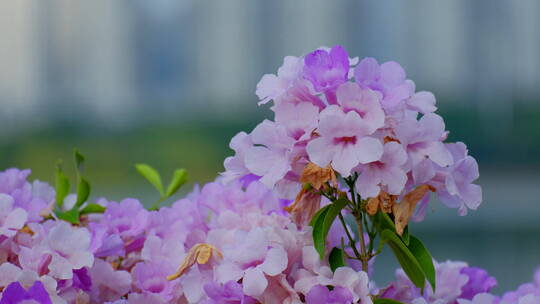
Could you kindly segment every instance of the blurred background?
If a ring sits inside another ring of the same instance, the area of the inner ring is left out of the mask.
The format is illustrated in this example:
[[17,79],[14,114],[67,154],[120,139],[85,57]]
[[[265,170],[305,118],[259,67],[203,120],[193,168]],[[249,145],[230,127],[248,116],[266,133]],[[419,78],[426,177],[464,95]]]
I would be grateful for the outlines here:
[[[175,167],[188,168],[192,182],[210,182],[222,168],[223,158],[232,153],[227,147],[229,139],[240,130],[250,131],[263,117],[271,117],[268,107],[256,107],[255,86],[263,74],[276,72],[284,56],[304,54],[322,45],[343,45],[352,56],[372,56],[380,61],[395,60],[401,63],[419,90],[433,91],[438,99],[439,113],[445,117],[452,141],[465,141],[480,164],[484,199],[483,207],[466,217],[458,217],[454,211],[435,204],[425,223],[413,225],[412,232],[420,236],[438,259],[466,260],[472,265],[486,268],[499,279],[498,291],[515,288],[521,282],[529,281],[536,266],[540,264],[540,223],[539,219],[540,155],[540,2],[533,0],[435,1],[324,1],[314,0],[238,1],[152,0],[108,1],[104,0],[84,1],[63,0],[43,1],[0,1],[0,168],[17,167],[34,169],[32,177],[52,182],[54,166],[59,157],[70,163],[64,167],[71,169],[72,148],[77,147],[87,156],[87,174],[93,185],[94,195],[118,199],[130,195],[151,203],[154,192],[133,169],[134,162],[145,162],[155,166],[168,179]],[[377,279],[383,284],[390,279],[396,264],[388,255],[379,257]]]

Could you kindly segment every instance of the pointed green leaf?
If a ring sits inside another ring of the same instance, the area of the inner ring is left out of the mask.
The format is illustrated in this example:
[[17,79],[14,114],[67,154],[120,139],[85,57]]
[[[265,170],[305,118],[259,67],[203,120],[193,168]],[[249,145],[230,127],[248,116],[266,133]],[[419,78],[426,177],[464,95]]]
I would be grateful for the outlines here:
[[69,194],[70,188],[70,184],[69,180],[65,175],[62,170],[61,165],[59,162],[57,166],[55,181],[56,195],[56,206],[58,206],[58,208],[62,208],[65,197]]
[[390,230],[386,229],[381,232],[381,239],[388,244],[391,248],[399,263],[409,278],[414,284],[416,286],[422,289],[424,288],[425,282],[426,277],[419,263],[415,257],[411,252],[405,245],[397,234]]
[[410,241],[409,226],[410,225],[407,225],[404,230],[403,235],[401,237],[402,240],[406,246],[409,246]]
[[383,298],[378,298],[373,301],[374,304],[405,304],[402,302],[391,299]]
[[318,210],[312,218],[309,225],[312,227],[314,227],[317,221],[321,215],[327,211],[330,206],[331,205],[328,205]]
[[65,221],[69,222],[73,224],[78,224],[80,223],[79,218],[79,210],[75,208],[73,208],[70,210],[65,212],[60,210],[56,210],[55,213],[58,218]]
[[146,164],[136,164],[136,168],[138,172],[150,182],[160,194],[161,197],[165,197],[165,192],[162,183],[161,178],[159,174],[155,169],[150,166]]
[[375,222],[380,231],[383,231],[384,229],[388,229],[392,231],[395,231],[395,224],[387,213],[380,211],[374,216],[375,218]]
[[329,210],[331,205],[327,205],[319,210],[313,217],[310,225],[313,227],[312,234],[314,245],[315,248],[321,257],[322,258],[324,257],[325,245],[324,229],[323,226],[325,217]]
[[105,207],[98,204],[90,203],[92,204],[88,204],[80,211],[80,215],[83,215],[93,213],[104,213],[106,209]]
[[187,171],[184,169],[176,169],[174,173],[171,181],[167,189],[166,193],[166,197],[169,197],[173,195],[177,192],[179,188],[187,182]]
[[76,167],[79,172],[79,173],[84,169],[84,165],[85,157],[76,149],[74,149],[74,154]]
[[410,235],[410,243],[408,247],[411,252],[415,257],[422,269],[428,281],[431,285],[434,292],[436,288],[436,274],[432,256],[424,245],[419,239],[412,235]]
[[314,239],[315,247],[320,255],[321,259],[324,258],[326,239],[330,228],[334,221],[337,216],[346,205],[349,202],[345,199],[339,199],[329,204],[326,212],[318,218],[316,224],[317,232],[315,235],[315,227],[314,230]]
[[87,201],[90,194],[91,187],[87,180],[83,179],[85,178],[80,178],[79,184],[77,186],[77,198],[76,203],[74,208],[78,208],[83,205],[83,203]]
[[337,268],[345,266],[345,262],[343,249],[335,247],[334,247],[330,253],[329,258],[329,262],[331,270],[334,272]]

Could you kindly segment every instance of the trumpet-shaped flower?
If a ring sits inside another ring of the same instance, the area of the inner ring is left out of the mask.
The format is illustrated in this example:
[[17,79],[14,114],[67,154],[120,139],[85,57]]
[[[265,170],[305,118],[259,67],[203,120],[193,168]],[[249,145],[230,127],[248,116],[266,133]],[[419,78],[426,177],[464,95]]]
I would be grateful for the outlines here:
[[265,120],[255,128],[251,134],[252,141],[256,146],[251,147],[246,153],[245,162],[248,169],[254,174],[261,176],[261,182],[271,188],[281,179],[282,179],[291,168],[291,161],[292,149],[296,141],[287,134],[287,130],[283,126],[271,121]]
[[367,136],[372,133],[370,128],[357,112],[353,111],[345,113],[336,106],[330,106],[321,112],[319,124],[317,131],[319,137],[314,139],[309,142],[306,148],[308,154],[311,161],[317,165],[324,168],[330,165],[345,178],[351,174],[351,170],[359,164],[363,164],[379,160],[383,151],[382,144],[378,139]]
[[347,81],[348,80],[349,66],[349,58],[347,53],[343,47],[339,46],[335,46],[329,50],[319,49],[306,55],[304,59],[304,66],[303,73],[305,79],[311,81],[316,91],[325,93],[330,104],[336,103],[335,96],[335,91],[339,85]]
[[380,160],[360,166],[360,174],[356,182],[356,189],[364,198],[376,197],[379,193],[382,187],[385,192],[394,195],[399,195],[403,189],[407,180],[406,172],[401,168],[407,160],[407,155],[401,144],[392,141],[384,144],[384,151]]

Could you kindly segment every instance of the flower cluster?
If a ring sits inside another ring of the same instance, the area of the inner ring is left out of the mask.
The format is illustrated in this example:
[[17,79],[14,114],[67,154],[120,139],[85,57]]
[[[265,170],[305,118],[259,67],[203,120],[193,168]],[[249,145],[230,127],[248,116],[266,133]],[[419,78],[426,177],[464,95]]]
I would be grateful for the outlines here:
[[[256,89],[262,104],[273,101],[274,121],[265,120],[249,134],[241,132],[232,139],[230,145],[237,155],[225,159],[225,171],[221,176],[168,206],[159,208],[159,203],[174,194],[187,178],[184,170],[176,170],[168,189],[163,188],[159,174],[148,165],[140,164],[136,168],[160,192],[160,200],[147,210],[135,197],[116,202],[105,199],[89,200],[90,188],[80,171],[85,157],[75,152],[78,180],[77,193],[69,195],[69,181],[58,167],[55,189],[43,182],[27,180],[30,170],[9,169],[0,173],[0,304],[129,303],[279,304],[396,303],[431,304],[540,304],[540,271],[534,281],[500,297],[488,293],[497,283],[486,271],[460,262],[436,263],[423,244],[406,229],[410,217],[421,218],[433,191],[443,202],[463,214],[481,203],[481,189],[472,183],[478,176],[478,166],[463,143],[444,143],[448,133],[441,117],[435,114],[435,97],[429,92],[415,92],[415,85],[396,62],[379,63],[370,57],[362,60],[351,58],[341,46],[317,50],[303,57],[287,57],[276,75],[265,75]],[[387,243],[404,269],[397,270],[394,282],[383,288],[369,278],[375,267],[374,258]]]
[[536,270],[533,282],[520,285],[515,291],[510,291],[505,293],[501,296],[490,294],[491,289],[498,285],[496,279],[488,274],[485,270],[475,267],[469,267],[465,262],[456,262],[448,261],[436,265],[437,280],[438,288],[435,292],[429,287],[423,295],[405,275],[402,269],[396,270],[396,280],[383,290],[383,297],[394,299],[404,303],[423,304],[533,304],[540,303],[540,269]]
[[[220,182],[210,183],[170,206],[153,211],[146,210],[138,200],[130,198],[117,202],[101,199],[97,202],[106,207],[106,212],[85,217],[78,227],[52,217],[50,207],[54,202],[54,189],[36,181],[33,186],[25,180],[29,172],[11,169],[1,173],[0,178],[7,180],[0,195],[0,224],[2,228],[0,243],[0,277],[1,303],[20,303],[31,300],[41,303],[300,303],[307,297],[309,303],[326,303],[324,298],[346,304],[361,300],[370,303],[367,273],[345,266],[333,273],[327,263],[320,261],[308,230],[298,228],[282,210],[283,204],[268,188],[256,181],[237,182],[226,185]],[[36,222],[26,215],[32,211],[27,200],[44,202],[36,214],[42,214]],[[29,190],[28,195],[17,201],[11,194]],[[330,285],[336,288],[331,292],[326,289]]]
[[[447,206],[458,209],[461,215],[467,214],[467,209],[476,209],[481,202],[481,187],[471,183],[479,177],[477,162],[469,154],[464,143],[443,143],[448,136],[443,119],[436,113],[435,98],[432,93],[424,91],[417,92],[413,81],[406,78],[405,70],[397,63],[392,61],[379,64],[374,58],[350,58],[342,46],[330,48],[321,48],[302,57],[287,56],[276,74],[265,75],[258,84],[256,92],[263,104],[273,101],[274,120],[263,120],[249,135],[242,131],[231,140],[230,147],[236,152],[235,156],[225,159],[225,180],[239,179],[249,174],[259,176],[262,183],[275,190],[282,199],[293,199],[301,189],[303,172],[309,163],[333,170],[344,178],[356,175],[355,189],[364,199],[375,198],[382,195],[401,197],[420,185],[430,185]],[[427,192],[421,201],[415,218],[422,218],[429,199]]]

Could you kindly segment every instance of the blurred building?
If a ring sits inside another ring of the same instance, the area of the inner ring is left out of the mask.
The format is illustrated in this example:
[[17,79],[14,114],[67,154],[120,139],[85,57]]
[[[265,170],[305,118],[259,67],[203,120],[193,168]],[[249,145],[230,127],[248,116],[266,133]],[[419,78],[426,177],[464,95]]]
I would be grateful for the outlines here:
[[255,85],[263,74],[275,71],[285,55],[305,53],[321,45],[343,44],[353,54],[376,57],[380,60],[396,60],[402,64],[421,89],[429,89],[448,100],[494,113],[507,113],[518,102],[535,102],[540,91],[537,84],[540,80],[540,3],[534,0],[512,1],[455,1],[435,2],[427,0],[404,1],[342,1],[302,0],[252,1],[244,0],[216,1],[174,0],[138,1],[76,1],[68,0],[40,1],[20,0],[0,2],[0,127],[6,132],[20,122],[50,121],[51,117],[65,120],[76,119],[93,119],[112,126],[127,123],[151,116],[189,114],[194,111],[213,111],[233,115],[246,108],[253,110]]

